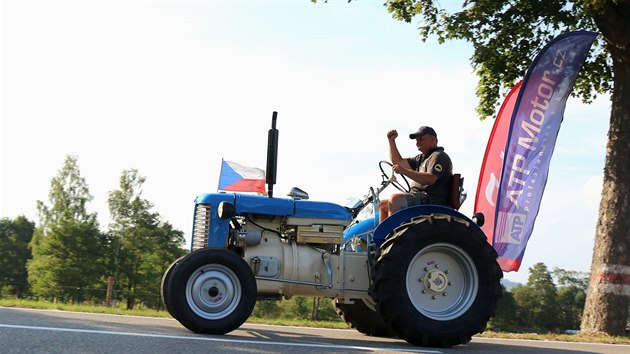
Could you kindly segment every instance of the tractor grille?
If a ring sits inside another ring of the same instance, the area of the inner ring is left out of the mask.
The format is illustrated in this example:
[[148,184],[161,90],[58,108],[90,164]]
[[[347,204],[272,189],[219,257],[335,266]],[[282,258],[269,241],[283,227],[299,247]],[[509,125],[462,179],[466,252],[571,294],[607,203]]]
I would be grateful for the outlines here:
[[206,204],[197,204],[196,206],[194,224],[193,229],[192,242],[192,251],[199,249],[206,248],[208,244],[209,231],[210,223],[210,205]]

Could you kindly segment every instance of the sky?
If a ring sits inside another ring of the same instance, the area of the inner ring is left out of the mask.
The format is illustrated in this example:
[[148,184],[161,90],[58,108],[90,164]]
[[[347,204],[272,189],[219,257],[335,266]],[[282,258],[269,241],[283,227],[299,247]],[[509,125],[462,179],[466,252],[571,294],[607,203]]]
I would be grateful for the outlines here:
[[[417,22],[405,23],[394,20],[378,0],[311,2],[307,0],[243,1],[1,1],[1,194],[0,217],[25,216],[38,223],[36,201],[47,203],[50,184],[69,155],[75,156],[93,197],[87,211],[96,212],[103,231],[109,223],[108,192],[117,189],[119,178],[124,170],[137,169],[146,179],[142,194],[162,217],[190,238],[195,196],[217,191],[221,159],[265,169],[267,137],[273,111],[278,112],[279,148],[275,197],[284,197],[293,185],[309,193],[310,199],[343,203],[350,197],[360,197],[381,183],[378,162],[388,158],[386,133],[390,128],[400,131],[398,145],[404,157],[418,154],[414,141],[404,137],[422,125],[432,126],[458,172],[464,176],[468,197],[459,211],[472,217],[479,172],[493,119],[480,121],[474,110],[478,102],[475,91],[478,80],[470,67],[471,45],[458,40],[439,45],[434,39],[421,42]],[[589,272],[601,190],[610,108],[609,96],[604,96],[587,105],[572,97],[568,100],[539,213],[520,270],[503,274],[507,280],[526,283],[530,267],[541,261],[549,268]],[[442,5],[457,7],[457,2],[443,0]],[[381,197],[396,191],[390,186]]]

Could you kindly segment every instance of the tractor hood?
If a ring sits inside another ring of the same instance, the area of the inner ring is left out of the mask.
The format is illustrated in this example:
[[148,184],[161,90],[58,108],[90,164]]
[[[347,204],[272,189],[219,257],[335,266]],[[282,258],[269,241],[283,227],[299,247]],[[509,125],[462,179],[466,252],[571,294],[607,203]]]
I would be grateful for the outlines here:
[[271,198],[263,196],[233,193],[213,193],[200,195],[195,199],[195,204],[210,204],[214,210],[214,205],[218,205],[221,202],[225,201],[231,203],[235,206],[237,214],[251,213],[255,214],[281,216],[289,216],[305,218],[346,220],[346,224],[350,223],[352,216],[350,211],[344,207],[334,203],[318,201],[304,200],[296,200],[288,198]]

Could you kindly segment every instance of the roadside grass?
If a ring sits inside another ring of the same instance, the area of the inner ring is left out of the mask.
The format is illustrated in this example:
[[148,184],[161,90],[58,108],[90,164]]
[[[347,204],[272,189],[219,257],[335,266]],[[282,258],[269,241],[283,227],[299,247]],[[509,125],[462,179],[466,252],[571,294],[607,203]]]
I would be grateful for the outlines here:
[[124,315],[154,317],[171,317],[167,311],[162,311],[150,309],[138,309],[128,310],[121,305],[121,307],[110,307],[95,305],[73,304],[54,302],[18,299],[0,299],[0,306],[5,307],[14,307],[23,308],[42,309],[57,310],[94,313]]
[[[150,309],[137,309],[129,310],[125,309],[123,305],[119,307],[108,307],[95,305],[71,304],[18,299],[0,299],[0,307],[10,307],[57,310],[94,313],[137,316],[156,317],[171,318],[170,314],[166,311],[162,311]],[[475,337],[513,339],[540,340],[574,342],[585,342],[615,344],[630,344],[630,336],[611,336],[605,335],[589,336],[577,334],[533,333],[516,333],[485,331]],[[327,328],[338,329],[347,329],[349,328],[343,321],[312,321],[295,318],[296,319],[276,318],[264,318],[253,316],[246,321],[250,323],[265,324],[285,326],[293,326]]]
[[541,333],[516,333],[500,332],[486,331],[475,336],[477,337],[511,339],[540,340],[553,341],[576,342],[604,343],[609,344],[630,344],[630,336],[611,336],[603,334],[600,335],[590,336],[578,334]]
[[248,323],[265,324],[283,326],[313,327],[321,328],[336,329],[350,329],[348,325],[344,322],[340,321],[313,321],[296,318],[292,319],[278,318],[263,318],[254,316],[250,316],[247,321]]

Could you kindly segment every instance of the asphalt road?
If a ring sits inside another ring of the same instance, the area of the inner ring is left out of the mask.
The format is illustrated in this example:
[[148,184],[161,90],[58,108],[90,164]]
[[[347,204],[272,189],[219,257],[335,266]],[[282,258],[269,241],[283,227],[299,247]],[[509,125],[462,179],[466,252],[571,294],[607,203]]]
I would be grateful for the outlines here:
[[0,354],[25,353],[139,353],[161,354],[166,353],[290,353],[294,354],[327,353],[456,353],[477,354],[481,353],[540,354],[597,353],[630,354],[630,345],[608,345],[604,344],[474,338],[469,344],[446,349],[414,347],[401,340],[366,336],[353,330],[343,330],[246,324],[237,330],[222,336],[194,334],[183,327],[175,320],[171,319],[80,313],[63,311],[8,308],[0,307]]

